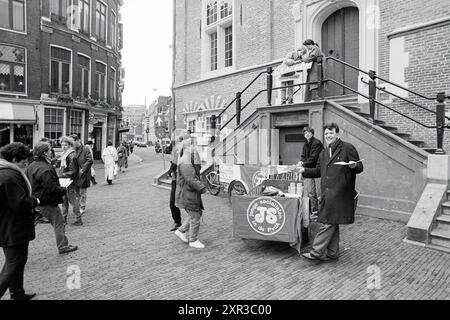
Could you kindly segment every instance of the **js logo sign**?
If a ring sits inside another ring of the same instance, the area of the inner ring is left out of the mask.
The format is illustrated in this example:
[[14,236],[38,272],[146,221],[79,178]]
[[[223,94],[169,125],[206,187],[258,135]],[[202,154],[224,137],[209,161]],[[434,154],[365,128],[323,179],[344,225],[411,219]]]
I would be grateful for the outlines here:
[[247,219],[249,223],[253,230],[260,234],[265,235],[273,235],[279,232],[283,227],[285,223],[286,217],[284,209],[280,203],[273,199],[269,197],[262,197],[252,201],[248,207],[247,212]]
[[261,171],[256,171],[258,172],[255,172],[252,179],[252,183],[253,187],[255,187],[261,184],[267,177],[265,173]]

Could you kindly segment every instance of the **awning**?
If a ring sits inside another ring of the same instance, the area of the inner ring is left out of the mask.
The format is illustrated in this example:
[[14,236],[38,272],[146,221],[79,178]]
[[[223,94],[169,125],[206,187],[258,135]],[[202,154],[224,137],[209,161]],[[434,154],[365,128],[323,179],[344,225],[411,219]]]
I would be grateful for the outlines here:
[[35,124],[37,120],[35,111],[33,105],[15,104],[17,103],[0,102],[0,123],[28,124]]

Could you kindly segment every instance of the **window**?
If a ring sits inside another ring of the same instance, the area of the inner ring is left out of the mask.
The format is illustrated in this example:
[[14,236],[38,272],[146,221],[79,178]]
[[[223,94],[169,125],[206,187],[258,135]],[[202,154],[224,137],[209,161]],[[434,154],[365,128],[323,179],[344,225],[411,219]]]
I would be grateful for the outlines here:
[[106,5],[101,2],[97,0],[96,3],[96,8],[95,29],[95,34],[97,38],[99,41],[104,43],[106,39],[106,15],[107,9]]
[[112,68],[111,67],[110,74],[110,84],[109,89],[110,87],[110,92],[109,96],[111,100],[112,98],[112,104],[115,104],[116,96],[116,71]]
[[227,1],[224,0],[220,1],[220,18],[222,19],[227,17],[231,15],[232,13],[232,7],[230,1]]
[[59,93],[70,94],[71,86],[71,52],[67,50],[60,48],[55,47],[51,47],[51,76],[50,80],[51,92],[55,93]]
[[80,110],[72,110],[70,113],[70,134],[77,134],[80,139],[81,139],[82,135],[82,128],[83,124],[82,117],[83,112]]
[[59,148],[60,144],[60,139],[63,135],[64,115],[64,110],[60,109],[45,108],[44,112],[45,116],[45,123],[44,136],[49,139],[51,139]]
[[[208,116],[206,119],[206,129],[207,131],[211,130],[211,116]],[[216,129],[220,129],[221,127],[221,117],[216,118]]]
[[0,93],[5,91],[8,92],[16,92],[25,93],[25,49],[12,46],[4,45],[0,44]]
[[102,63],[96,61],[95,85],[95,97],[99,99],[104,99],[105,97],[106,74],[106,65]]
[[203,7],[205,11],[202,16],[204,28],[205,37],[202,37],[202,68],[203,72],[215,71],[233,66],[233,29],[232,4],[234,0],[203,0],[204,5]]
[[51,8],[50,6],[51,16],[52,20],[61,22],[62,23],[66,23],[67,21],[67,11],[69,4],[69,0],[51,0]]
[[110,117],[109,115],[108,120],[107,128],[108,136],[107,140],[112,142],[116,140],[114,139],[115,135],[115,117]]
[[192,121],[188,121],[188,128],[186,128],[192,132],[190,133],[195,133],[196,129],[195,131],[196,127],[196,121],[194,120],[190,120]]
[[90,0],[79,0],[80,10],[80,31],[84,33],[89,34],[90,32]]
[[225,67],[233,66],[232,65],[232,26],[230,26],[225,28]]
[[210,43],[211,49],[211,71],[216,70],[217,70],[217,33],[215,32],[210,35],[210,37],[211,45]]
[[208,1],[207,4],[207,25],[209,25],[217,21],[217,1]]
[[25,32],[25,0],[0,0],[0,27],[17,31]]
[[78,84],[80,89],[79,96],[84,98],[88,98],[90,93],[90,59],[84,56],[78,55]]
[[112,10],[110,13],[109,27],[108,32],[108,44],[111,45],[115,50],[116,44],[116,15]]

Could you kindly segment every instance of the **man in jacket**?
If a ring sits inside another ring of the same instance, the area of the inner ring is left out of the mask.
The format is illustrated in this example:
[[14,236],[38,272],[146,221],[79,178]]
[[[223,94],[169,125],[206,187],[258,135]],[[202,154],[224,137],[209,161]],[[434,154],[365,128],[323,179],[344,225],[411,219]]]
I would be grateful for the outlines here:
[[69,245],[68,240],[65,234],[65,223],[60,209],[59,204],[63,202],[63,197],[66,192],[66,188],[61,187],[59,181],[57,174],[51,163],[51,148],[48,142],[39,142],[34,149],[34,156],[35,160],[27,169],[26,174],[31,184],[34,196],[40,199],[40,204],[38,208],[40,212],[45,218],[49,220],[54,229],[57,247],[59,254],[63,254],[75,251],[78,247]]
[[83,146],[78,136],[75,134],[70,136],[75,140],[75,149],[78,165],[79,174],[78,181],[78,196],[81,216],[85,213],[86,209],[87,194],[87,190],[90,186],[91,180],[91,168],[93,164],[93,160],[92,155],[90,150],[87,146]]
[[[302,150],[301,160],[297,165],[307,168],[314,168],[316,167],[320,152],[324,149],[323,145],[321,141],[314,137],[314,129],[306,126],[303,130],[304,135],[307,141]],[[310,200],[310,208],[313,214],[311,218],[316,218],[318,210],[318,199],[320,196],[320,179],[304,179],[304,191],[308,196]],[[305,223],[305,228],[302,233],[304,244],[309,242],[307,225],[309,225],[309,218]]]
[[75,222],[72,224],[76,226],[80,226],[84,223],[82,223],[79,205],[79,188],[78,184],[79,174],[79,169],[77,157],[75,149],[75,141],[70,137],[65,136],[61,138],[61,144],[63,151],[61,158],[61,164],[59,174],[59,178],[69,178],[72,182],[67,188],[67,192],[64,198],[62,209],[63,209],[63,216],[66,224],[67,223],[67,219],[69,207],[69,202],[73,208],[73,212],[75,216]]
[[24,269],[27,261],[28,255],[29,242],[35,239],[34,216],[33,209],[40,204],[39,199],[32,195],[32,191],[30,183],[22,170],[26,167],[30,151],[23,143],[13,143],[0,148],[0,247],[2,247],[5,257],[4,265],[0,273],[0,299],[9,287],[11,299],[16,300],[28,300],[33,298],[37,294],[26,294],[24,290]]
[[[316,168],[307,168],[301,167],[299,170],[305,178],[314,178],[321,177],[321,202],[317,221],[322,224],[313,242],[311,251],[301,255],[309,260],[324,261],[338,259],[339,255],[339,224],[352,224],[354,221],[356,192],[355,187],[356,175],[363,172],[363,166],[361,162],[357,151],[353,145],[342,141],[339,137],[339,128],[337,124],[331,123],[324,126],[324,136],[327,147],[320,153],[318,162]],[[338,162],[343,162],[348,163],[345,165],[335,164]]]

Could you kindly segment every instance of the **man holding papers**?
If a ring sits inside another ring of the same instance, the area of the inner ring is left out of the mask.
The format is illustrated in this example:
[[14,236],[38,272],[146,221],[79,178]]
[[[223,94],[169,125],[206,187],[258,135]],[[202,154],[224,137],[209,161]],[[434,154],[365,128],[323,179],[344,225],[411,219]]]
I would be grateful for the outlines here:
[[[320,207],[317,221],[321,223],[321,227],[315,238],[310,252],[301,255],[309,260],[326,261],[332,259],[338,259],[339,253],[339,224],[351,224],[354,222],[355,204],[355,197],[357,193],[355,189],[356,174],[363,172],[363,166],[356,149],[352,144],[342,141],[339,137],[339,128],[337,124],[331,123],[324,126],[324,136],[326,147],[320,154],[316,168],[306,168],[300,167],[299,171],[306,178],[314,178],[321,177],[321,194]],[[347,164],[338,164],[343,162]]]
[[40,199],[40,203],[38,208],[43,216],[49,220],[54,229],[57,247],[59,254],[63,254],[75,251],[79,248],[69,245],[65,232],[65,222],[59,204],[63,202],[63,197],[66,193],[66,188],[60,186],[58,176],[55,170],[51,164],[51,148],[49,143],[45,142],[39,142],[35,147],[33,153],[34,161],[27,169],[26,173],[31,184],[33,195]]

